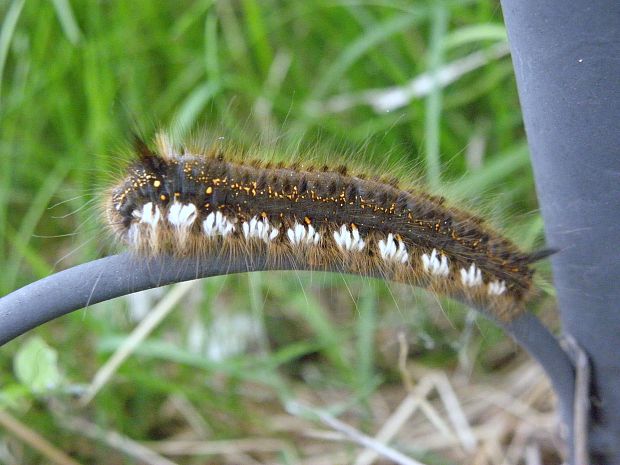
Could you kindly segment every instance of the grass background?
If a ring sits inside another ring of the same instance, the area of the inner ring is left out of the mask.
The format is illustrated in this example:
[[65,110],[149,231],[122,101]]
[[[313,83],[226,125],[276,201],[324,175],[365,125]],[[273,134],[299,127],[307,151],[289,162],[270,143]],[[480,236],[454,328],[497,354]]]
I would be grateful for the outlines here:
[[[158,128],[174,128],[180,134],[202,126],[245,143],[275,129],[284,146],[319,144],[338,153],[363,153],[371,166],[397,160],[405,167],[415,166],[430,187],[483,210],[526,249],[544,242],[510,58],[487,52],[507,42],[498,1],[188,1],[0,0],[0,289],[3,294],[58,270],[103,254],[92,203],[118,162],[117,153],[137,125],[149,136]],[[417,374],[432,369],[489,380],[506,378],[505,365],[515,359],[516,349],[498,330],[465,308],[414,289],[344,275],[268,274],[213,278],[176,291],[181,295],[152,332],[131,353],[86,407],[78,402],[100,369],[168,290],[101,304],[53,322],[6,346],[0,353],[0,408],[41,436],[33,443],[22,438],[0,417],[0,463],[49,463],[53,459],[40,446],[47,440],[80,463],[161,463],[109,442],[110,431],[147,445],[187,437],[213,442],[259,438],[280,441],[270,450],[247,453],[191,454],[174,457],[176,463],[311,463],[328,449],[335,453],[326,463],[352,463],[359,449],[347,442],[313,440],[286,425],[286,419],[315,424],[290,406],[301,399],[348,418],[371,436],[381,423],[373,401],[407,392],[398,369],[399,335],[403,335]],[[427,463],[473,462],[472,454],[449,448],[430,452],[402,441],[396,447]],[[370,105],[381,91],[413,81],[425,88],[396,108],[379,110]],[[482,53],[479,63],[469,72],[462,63]],[[430,87],[434,76],[449,77],[450,84]]]

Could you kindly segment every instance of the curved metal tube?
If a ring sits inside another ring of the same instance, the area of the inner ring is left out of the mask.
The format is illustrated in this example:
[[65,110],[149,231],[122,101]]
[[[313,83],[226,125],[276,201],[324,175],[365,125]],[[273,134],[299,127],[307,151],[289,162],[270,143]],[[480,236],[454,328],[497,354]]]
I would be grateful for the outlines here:
[[[306,269],[303,265],[287,260],[280,262],[277,267],[268,264],[264,257],[253,258],[251,262],[245,262],[245,256],[233,261],[228,257],[213,256],[208,259],[183,259],[167,256],[148,259],[139,258],[127,253],[96,260],[59,272],[23,287],[0,299],[0,346],[33,328],[58,317],[93,304],[131,293],[172,283],[218,275],[274,269],[291,270]],[[568,429],[568,444],[572,439],[574,380],[573,364],[556,339],[534,314],[526,313],[509,322],[495,321],[539,362],[549,377],[559,398],[561,416]],[[483,310],[485,317],[494,319]]]

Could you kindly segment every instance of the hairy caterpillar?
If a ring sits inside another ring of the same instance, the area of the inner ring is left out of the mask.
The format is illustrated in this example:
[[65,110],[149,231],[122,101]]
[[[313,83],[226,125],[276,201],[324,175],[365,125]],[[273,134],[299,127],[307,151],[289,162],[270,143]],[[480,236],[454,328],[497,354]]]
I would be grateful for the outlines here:
[[525,253],[489,227],[478,217],[446,205],[445,199],[414,190],[403,190],[389,183],[348,173],[346,168],[312,167],[300,163],[278,164],[250,161],[243,155],[214,146],[194,153],[190,151],[177,152],[164,135],[157,137],[157,151],[152,151],[142,140],[135,143],[137,158],[129,167],[125,177],[107,192],[105,207],[107,221],[117,237],[137,253],[151,256],[163,253],[199,257],[207,252],[244,255],[249,260],[260,250],[275,264],[285,255],[316,270],[333,269],[336,265],[345,270],[425,287],[437,293],[460,298],[485,308],[501,319],[511,319],[519,313],[532,293],[532,263],[543,255]]

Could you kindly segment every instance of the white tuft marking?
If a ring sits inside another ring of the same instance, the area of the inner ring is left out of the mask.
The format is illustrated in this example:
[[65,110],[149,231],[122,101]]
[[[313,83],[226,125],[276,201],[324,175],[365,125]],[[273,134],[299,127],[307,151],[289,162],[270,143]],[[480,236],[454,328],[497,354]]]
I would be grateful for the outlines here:
[[272,226],[266,218],[258,219],[257,217],[253,217],[249,222],[243,222],[242,227],[243,234],[246,240],[253,238],[257,238],[262,240],[266,243],[273,241],[278,236],[279,232],[278,228]]
[[333,236],[335,241],[337,245],[341,250],[354,251],[360,251],[364,248],[366,243],[361,237],[359,233],[358,228],[353,225],[350,231],[346,225],[342,225],[339,231],[334,231]]
[[128,233],[128,239],[135,247],[139,246],[140,238],[141,234],[145,232],[140,226],[143,225],[148,225],[147,236],[151,246],[155,248],[157,247],[157,227],[161,218],[161,212],[157,205],[151,202],[147,202],[143,206],[141,211],[137,209],[132,212],[132,216],[138,220],[138,223],[133,223]]
[[292,228],[287,229],[287,236],[290,242],[294,245],[306,244],[311,245],[317,245],[320,240],[320,233],[311,225],[303,225],[299,223],[295,223]]
[[468,287],[480,286],[483,282],[481,273],[480,269],[476,267],[475,263],[472,263],[468,270],[461,268],[460,272],[461,276],[461,280],[463,284]]
[[150,225],[152,229],[156,229],[158,223],[161,217],[161,213],[159,208],[154,204],[151,201],[143,205],[142,211],[137,209],[132,212],[132,216],[137,219],[139,219],[139,222]]
[[195,205],[191,203],[185,204],[175,201],[169,209],[168,216],[168,222],[176,228],[179,242],[183,245],[186,241],[189,230],[193,224],[197,217],[197,209]]
[[150,225],[152,229],[156,229],[158,223],[161,217],[161,213],[159,208],[151,202],[147,202],[143,207],[141,218],[141,222],[145,223]]
[[235,231],[234,223],[229,220],[219,211],[209,213],[202,224],[204,234],[209,237],[213,237],[219,235],[225,237],[231,234]]
[[[403,242],[400,238],[396,239],[392,233],[389,233],[386,240],[381,240],[378,242],[381,257],[385,260],[393,260],[401,263],[405,263],[408,261],[409,257],[406,247]],[[398,246],[395,246],[397,242]]]
[[189,229],[197,217],[197,209],[194,204],[190,203],[184,205],[179,202],[175,201],[168,211],[168,222],[178,229]]
[[436,249],[433,249],[430,255],[424,253],[422,256],[423,267],[425,271],[431,274],[436,276],[447,277],[450,272],[448,265],[448,261],[447,257],[443,254],[439,257]]
[[489,283],[488,286],[488,294],[491,295],[502,295],[507,289],[506,285],[504,281],[495,280],[495,281]]

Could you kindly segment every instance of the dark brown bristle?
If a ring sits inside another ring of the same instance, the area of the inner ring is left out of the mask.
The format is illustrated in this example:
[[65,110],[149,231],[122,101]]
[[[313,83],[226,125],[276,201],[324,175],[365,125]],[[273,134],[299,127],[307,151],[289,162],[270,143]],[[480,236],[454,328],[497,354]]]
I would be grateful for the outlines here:
[[398,196],[396,202],[397,208],[401,210],[406,209],[408,205],[409,200],[410,196],[403,192],[400,192]]
[[328,185],[326,191],[328,195],[332,196],[336,194],[337,189],[337,185],[335,181],[331,181]]
[[264,190],[267,186],[267,173],[263,172],[261,172],[258,178],[256,186],[257,190]]
[[300,180],[299,184],[298,185],[298,190],[299,194],[304,194],[307,192],[308,186],[307,178],[304,175]]
[[357,186],[353,185],[355,184],[350,184],[346,189],[346,201],[350,203],[355,201],[357,196],[358,196],[358,191]]
[[398,189],[399,187],[400,182],[398,178],[393,177],[389,177],[391,178],[388,178],[386,183],[395,188]]
[[528,255],[527,259],[527,263],[533,263],[547,258],[559,252],[559,249],[553,248],[545,248],[533,252]]
[[146,143],[141,137],[134,133],[133,138],[133,143],[134,149],[137,154],[139,159],[143,161],[148,160],[154,157],[159,157],[154,152],[150,150]]

